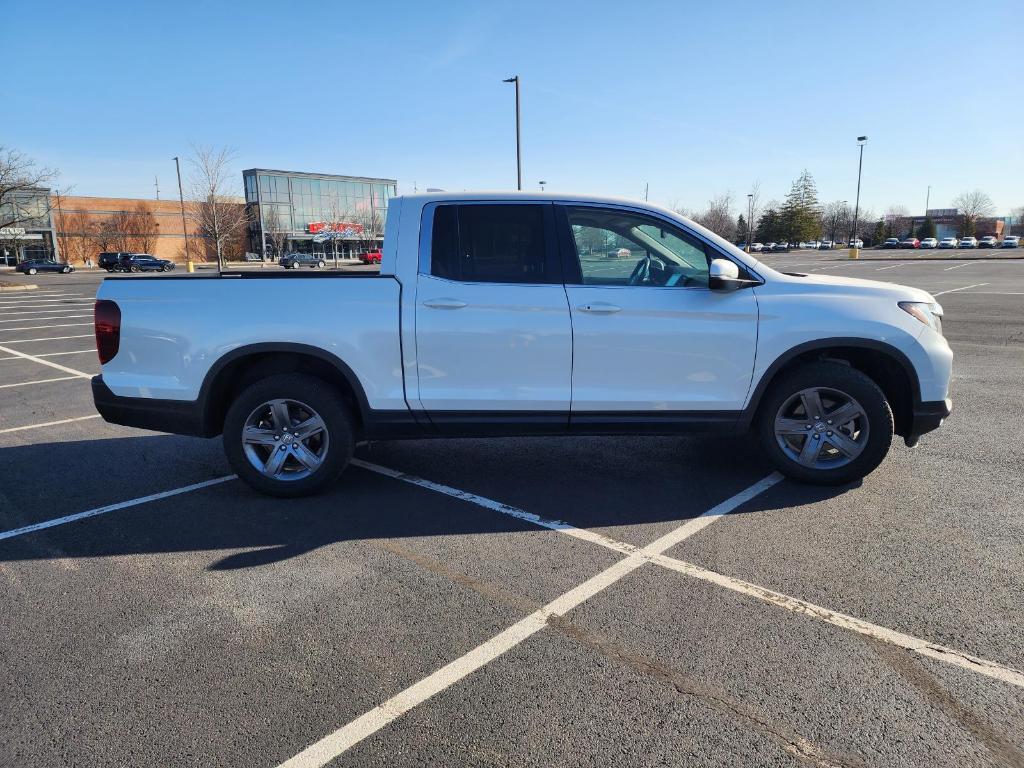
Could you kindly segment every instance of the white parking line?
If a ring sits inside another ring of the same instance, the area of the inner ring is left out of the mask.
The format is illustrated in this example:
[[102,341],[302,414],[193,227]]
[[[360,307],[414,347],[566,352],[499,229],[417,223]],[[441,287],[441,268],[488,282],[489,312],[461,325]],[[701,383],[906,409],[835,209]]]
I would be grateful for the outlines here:
[[[661,554],[649,556],[650,562],[772,604],[778,607],[892,644],[910,651],[1024,688],[1024,673],[1002,665],[812,604],[803,600],[728,576]],[[643,551],[628,544],[575,527],[562,521],[548,520],[499,502],[354,458],[352,463],[363,468],[452,496],[519,519],[600,545],[618,552],[635,554]],[[716,510],[710,511],[675,530],[685,533],[680,540],[696,532],[713,521],[709,518]],[[770,487],[783,478],[776,473],[760,481]]]
[[15,328],[4,328],[0,329],[0,333],[9,333],[12,331],[39,331],[45,328],[74,328],[80,326],[91,326],[91,323],[55,323],[51,326],[18,326]]
[[[36,355],[36,357],[46,358],[56,356],[89,353],[96,353],[96,348],[88,348],[90,349],[56,352]],[[0,357],[0,361],[5,360],[25,359],[18,355],[7,357]]]
[[90,322],[88,323],[56,324],[51,325],[31,326],[22,326],[11,328],[0,329],[0,332],[5,332],[27,330],[31,330],[66,327],[87,326],[94,325]]
[[942,291],[931,295],[935,296],[939,296],[944,294],[966,290],[971,288],[980,287],[988,285],[988,283],[980,283]]
[[[590,579],[565,593],[505,630],[341,728],[308,747],[297,755],[281,764],[280,768],[310,768],[323,766],[369,736],[395,720],[406,712],[453,685],[518,645],[545,627],[549,618],[562,616],[610,586],[658,555],[778,482],[778,478],[774,474],[762,480],[616,563]],[[374,466],[360,461],[366,469]],[[692,525],[703,518],[703,525]]]
[[4,540],[88,518],[166,498],[175,496],[208,487],[235,479],[237,476],[232,474],[170,490],[73,514],[58,518],[48,520],[11,530],[0,532],[0,540]]
[[87,416],[70,418],[23,426],[0,429],[0,434],[4,434],[34,429],[93,419],[100,418],[99,413]]
[[89,334],[73,335],[54,337],[46,337],[14,340],[4,339],[3,344],[8,345],[24,343],[41,342],[56,340],[61,340],[85,338],[90,338],[94,337],[94,333]]
[[882,271],[890,269],[892,269],[900,267],[907,265],[903,263],[900,264],[898,264],[884,267],[880,268],[876,268],[876,271]]
[[25,353],[0,345],[0,351],[13,356],[36,362],[73,375],[81,378],[92,379],[92,374],[90,374],[43,359],[39,357]]
[[7,388],[12,388],[40,384],[63,381],[79,378],[76,376],[64,376],[66,377],[61,377],[25,382],[20,382],[0,385],[0,389]]
[[778,592],[706,569],[690,563],[662,555],[652,558],[655,563],[678,572],[760,600],[792,612],[906,649],[924,656],[1020,687],[1024,689],[1024,674],[1018,670],[884,627]]
[[965,263],[944,268],[944,271],[947,271],[957,269],[975,264],[983,264],[988,262],[979,260],[977,261],[970,261]]
[[[39,317],[31,317],[27,318],[23,317],[6,319],[0,319],[0,323],[34,322],[53,319],[73,319],[85,317],[92,317],[92,313],[86,314],[75,314],[51,316]],[[3,329],[6,330],[14,330],[13,328],[11,329]]]
[[57,306],[44,309],[8,311],[0,311],[0,316],[6,317],[13,316],[23,316],[27,315],[31,316],[51,313],[56,312],[79,312],[89,307],[86,305],[69,305],[65,306]]

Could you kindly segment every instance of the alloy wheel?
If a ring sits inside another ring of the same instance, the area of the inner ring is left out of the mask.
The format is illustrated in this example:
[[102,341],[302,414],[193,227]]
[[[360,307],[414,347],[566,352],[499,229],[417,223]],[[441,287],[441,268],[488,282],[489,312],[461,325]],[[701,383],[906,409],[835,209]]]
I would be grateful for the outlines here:
[[284,481],[295,481],[309,476],[321,466],[329,448],[329,435],[323,418],[308,405],[292,399],[276,399],[264,403],[253,410],[244,423],[241,436],[245,454],[252,466],[269,479]]
[[788,398],[778,410],[774,423],[775,438],[779,446],[790,459],[806,467],[817,469],[832,469],[847,465],[861,455],[869,439],[869,425],[866,411],[855,398],[839,390],[825,387],[814,387],[799,391]]

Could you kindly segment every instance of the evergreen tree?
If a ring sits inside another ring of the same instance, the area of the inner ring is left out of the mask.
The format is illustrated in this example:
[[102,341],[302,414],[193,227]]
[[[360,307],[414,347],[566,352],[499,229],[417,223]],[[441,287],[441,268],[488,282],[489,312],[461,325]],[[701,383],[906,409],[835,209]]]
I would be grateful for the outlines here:
[[776,242],[784,238],[781,233],[782,227],[782,223],[779,211],[773,207],[768,207],[761,216],[757,224],[755,236],[756,240],[765,243]]
[[820,239],[822,231],[821,213],[815,183],[810,173],[805,169],[793,183],[782,209],[781,214],[787,238],[792,242],[815,240]]
[[737,218],[735,239],[739,240],[741,242],[746,242],[748,233],[747,230],[747,222],[742,212]]
[[883,242],[887,236],[887,227],[884,219],[879,219],[875,225],[872,236],[872,243],[877,244]]

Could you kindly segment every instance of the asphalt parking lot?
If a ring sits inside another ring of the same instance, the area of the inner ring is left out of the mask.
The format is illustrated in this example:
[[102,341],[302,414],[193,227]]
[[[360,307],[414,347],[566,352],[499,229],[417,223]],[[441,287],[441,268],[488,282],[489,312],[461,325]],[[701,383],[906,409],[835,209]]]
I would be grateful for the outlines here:
[[1024,766],[1024,422],[1024,262],[973,252],[934,262],[915,252],[863,252],[893,260],[843,260],[844,252],[794,252],[763,257],[776,268],[900,282],[928,289],[944,304],[944,329],[955,351],[952,418],[911,451],[897,441],[885,463],[861,483],[840,489],[811,488],[778,478],[744,440],[717,438],[546,438],[380,443],[364,446],[333,492],[295,502],[259,496],[231,477],[218,441],[179,437],[108,425],[95,416],[87,378],[98,372],[90,314],[98,274],[1,276],[39,290],[0,293],[0,654],[6,693],[0,700],[0,765],[23,766],[658,766]]

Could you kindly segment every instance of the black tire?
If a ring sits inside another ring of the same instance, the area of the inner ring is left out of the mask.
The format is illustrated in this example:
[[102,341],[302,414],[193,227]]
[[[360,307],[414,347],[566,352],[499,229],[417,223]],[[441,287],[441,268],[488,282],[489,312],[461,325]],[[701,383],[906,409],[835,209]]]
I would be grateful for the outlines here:
[[320,262],[319,260],[316,266],[318,267],[316,268],[324,268],[325,266],[325,262],[321,260]]
[[[354,449],[353,421],[347,406],[336,389],[318,378],[302,374],[278,374],[255,382],[238,395],[229,407],[224,423],[223,440],[225,453],[236,474],[252,488],[266,494],[279,497],[300,497],[321,492],[333,483],[349,463]],[[261,405],[275,399],[293,400],[307,405],[319,414],[324,423],[328,439],[328,447],[321,464],[309,475],[300,479],[286,480],[270,478],[254,467],[246,454],[242,438],[242,432],[247,419]]]
[[[805,483],[817,485],[841,485],[861,479],[875,469],[885,457],[891,444],[894,431],[894,419],[890,405],[882,391],[873,380],[863,373],[847,365],[831,362],[816,362],[806,364],[786,373],[772,383],[761,404],[754,427],[762,448],[779,471],[791,478]],[[867,421],[867,437],[860,454],[845,464],[832,468],[807,466],[796,461],[781,446],[775,432],[775,420],[784,404],[798,392],[816,387],[834,390],[852,397],[862,408]]]
[[133,273],[137,273],[140,271],[140,267],[136,265],[132,265],[129,270]]

